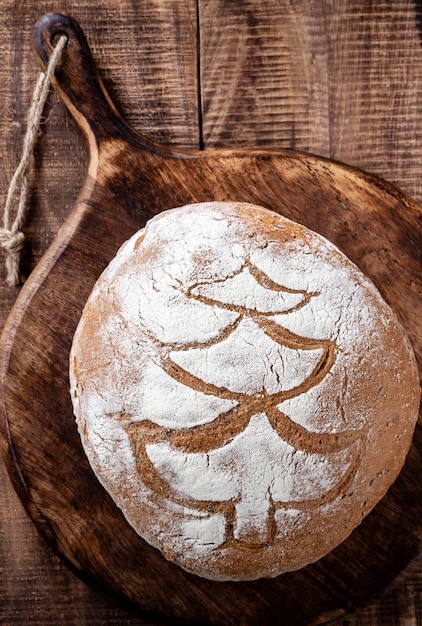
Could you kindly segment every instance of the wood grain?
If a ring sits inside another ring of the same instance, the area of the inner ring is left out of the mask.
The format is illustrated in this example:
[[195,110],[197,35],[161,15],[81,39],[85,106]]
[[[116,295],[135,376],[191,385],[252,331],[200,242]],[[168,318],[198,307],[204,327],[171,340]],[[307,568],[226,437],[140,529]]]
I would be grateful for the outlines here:
[[205,147],[258,147],[301,150],[322,155],[345,162],[386,178],[417,199],[421,199],[422,189],[419,164],[422,153],[421,130],[418,117],[422,104],[421,4],[417,2],[393,2],[383,0],[373,3],[363,0],[351,2],[336,0],[330,3],[308,0],[294,2],[271,0],[263,3],[247,0],[239,3],[217,0],[199,3],[201,86],[203,105],[203,134]]
[[[283,2],[252,7],[243,2],[244,10],[257,17],[248,41],[248,62],[242,65],[238,85],[252,74],[268,97],[262,96],[258,104],[251,98],[236,97],[237,117],[222,116],[216,121],[207,116],[207,106],[221,89],[221,78],[233,68],[232,58],[224,54],[205,57],[207,38],[218,31],[227,51],[229,32],[238,48],[242,43],[243,8],[232,17],[231,28],[220,2],[201,2],[201,80],[205,147],[212,147],[207,133],[215,133],[215,145],[280,147],[281,127],[294,133],[296,147],[328,155],[330,132],[338,138],[331,144],[342,149],[336,156],[381,174],[420,198],[420,143],[419,130],[420,106],[417,71],[420,52],[417,8],[409,2],[385,3],[335,3],[322,7],[317,3],[300,3],[292,7]],[[198,140],[198,124],[181,110],[186,104],[186,90],[196,76],[196,60],[186,63],[186,52],[182,51],[186,72],[173,71],[171,80],[181,81],[168,92],[161,86],[171,79],[155,55],[159,40],[162,58],[169,62],[168,50],[179,48],[179,37],[194,27],[193,6],[188,16],[182,13],[181,3],[138,3],[135,10],[131,3],[102,3],[101,15],[86,3],[74,2],[64,8],[76,14],[89,34],[108,85],[122,106],[125,116],[154,138],[185,147],[196,147]],[[6,575],[1,577],[0,587],[2,623],[58,623],[140,623],[144,622],[98,599],[48,553],[33,532],[11,490],[6,488],[1,515],[8,529],[2,542]],[[30,270],[55,233],[76,196],[87,164],[79,133],[55,97],[48,124],[38,152],[26,264]],[[53,7],[47,3],[39,4],[3,2],[4,16],[2,45],[5,53],[2,80],[5,95],[2,120],[8,159],[2,172],[2,189],[6,188],[13,165],[9,156],[18,157],[20,145],[20,126],[29,98],[35,66],[28,52],[28,34],[40,13]],[[419,623],[420,587],[416,574],[385,600],[354,618],[345,618],[347,624]],[[271,83],[255,55],[266,48],[272,49],[279,32],[283,32],[285,11],[295,14],[290,22],[303,29],[302,47],[278,48],[287,79],[280,72]],[[319,82],[313,98],[309,98],[310,82],[298,80],[294,68],[300,65],[297,59],[310,47],[316,50],[315,57],[323,50],[329,33],[341,31],[341,38],[330,36],[331,79]],[[126,32],[151,31],[156,35],[150,38],[146,56],[140,57]],[[286,79],[290,85],[290,125],[284,126],[286,109],[266,106],[268,100],[276,103]],[[161,13],[160,29],[144,25],[144,16],[155,18]],[[4,293],[2,309],[4,315],[15,295]],[[196,108],[196,82],[191,89],[190,107]],[[315,97],[327,103],[323,107],[315,102]],[[302,106],[307,99],[313,112]],[[326,95],[327,84],[331,86],[331,98]],[[146,94],[153,83],[150,102]],[[235,3],[224,3],[232,12]],[[121,40],[114,37],[117,25]],[[256,45],[257,34],[261,37],[260,47]],[[170,97],[177,91],[181,100]],[[162,29],[167,19],[171,27]],[[385,110],[389,114],[387,128]]]

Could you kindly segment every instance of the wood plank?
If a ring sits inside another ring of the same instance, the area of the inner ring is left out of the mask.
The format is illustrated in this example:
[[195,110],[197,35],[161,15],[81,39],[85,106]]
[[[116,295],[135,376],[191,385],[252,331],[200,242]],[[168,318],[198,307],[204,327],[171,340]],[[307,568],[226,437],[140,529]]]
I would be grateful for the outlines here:
[[[327,3],[303,0],[293,3],[282,0],[270,0],[263,4],[246,0],[241,4],[201,0],[200,5],[200,50],[203,138],[205,148],[236,146],[246,148],[257,146],[303,150],[341,160],[375,173],[399,186],[420,202],[422,198],[421,162],[422,150],[420,121],[422,113],[421,64],[422,59],[421,40],[422,13],[419,4],[405,0],[396,2],[338,1]],[[342,626],[418,624],[422,620],[421,568],[379,599],[352,616],[339,619],[334,623]]]
[[420,70],[422,59],[420,10],[409,0],[369,2],[365,0],[337,0],[333,2],[272,0],[263,3],[247,0],[241,3],[203,0],[200,4],[199,21],[201,28],[201,88],[203,107],[203,137],[205,147],[257,147],[303,150],[343,161],[376,174],[399,186],[417,200],[422,198],[420,167],[422,155],[422,131],[419,123],[422,106],[422,76]]
[[[100,5],[84,0],[64,1],[60,5],[61,10],[77,15],[90,38],[95,56],[108,88],[130,122],[154,139],[188,147],[197,147],[199,140],[197,107],[196,44],[196,7],[194,1],[182,2],[144,0],[137,2],[104,0]],[[60,623],[78,626],[101,624],[137,625],[151,623],[95,592],[82,582],[57,558],[39,535],[16,496],[1,460],[0,462],[0,622],[6,626],[17,623],[44,626]],[[32,270],[53,239],[74,203],[85,176],[87,155],[81,134],[56,94],[52,93],[46,109],[46,121],[37,147],[35,167],[32,178],[33,191],[25,229],[27,239],[23,265],[26,275]],[[1,140],[0,197],[3,204],[9,182],[20,157],[26,116],[39,68],[30,47],[33,27],[42,14],[58,9],[54,1],[37,2],[1,0],[0,43],[0,132]],[[19,290],[2,286],[0,305],[1,328]]]

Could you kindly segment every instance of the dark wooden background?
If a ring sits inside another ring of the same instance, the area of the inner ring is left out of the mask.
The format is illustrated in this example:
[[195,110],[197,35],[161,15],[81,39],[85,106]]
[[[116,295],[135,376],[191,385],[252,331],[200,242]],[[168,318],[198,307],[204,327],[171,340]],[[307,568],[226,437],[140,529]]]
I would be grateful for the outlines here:
[[[74,15],[84,29],[106,85],[127,121],[149,138],[178,147],[207,149],[218,147],[293,149],[316,153],[360,167],[393,182],[422,204],[422,2],[402,0],[185,0],[101,0],[62,0],[60,5],[50,1],[0,0],[0,197],[2,202],[20,154],[26,114],[38,71],[30,46],[33,25],[44,12],[58,10]],[[14,492],[5,469],[0,460],[0,625],[20,624],[78,626],[138,625],[150,623],[91,591],[64,566],[38,536]],[[60,227],[83,182],[87,159],[82,137],[55,93],[51,95],[37,148],[26,233],[27,237],[23,263],[26,273],[34,267]],[[337,621],[336,626],[414,626],[422,623],[422,564],[411,569],[394,587],[357,613]],[[0,321],[4,322],[18,291],[0,286]]]

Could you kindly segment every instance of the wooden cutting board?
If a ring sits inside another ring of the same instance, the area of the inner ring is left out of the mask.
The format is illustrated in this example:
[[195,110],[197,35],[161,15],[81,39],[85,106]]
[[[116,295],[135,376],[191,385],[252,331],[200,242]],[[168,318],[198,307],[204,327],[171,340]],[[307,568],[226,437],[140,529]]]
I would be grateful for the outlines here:
[[219,625],[285,624],[321,624],[366,600],[400,574],[420,554],[422,509],[422,437],[419,425],[403,472],[384,499],[343,544],[313,566],[277,578],[246,583],[215,583],[188,574],[170,563],[137,536],[95,478],[84,455],[74,422],[68,388],[68,353],[81,310],[97,278],[123,241],[159,211],[188,203],[209,200],[240,200],[262,205],[299,222],[329,238],[371,278],[406,328],[421,368],[422,360],[421,270],[422,266],[422,209],[389,184],[356,169],[315,156],[291,152],[235,151],[179,152],[145,140],[124,123],[102,87],[83,33],[74,21],[61,15],[48,15],[39,23],[34,44],[43,66],[48,60],[56,34],[66,33],[69,41],[54,84],[86,137],[90,158],[87,178],[79,199],[46,255],[26,283],[9,318],[2,337],[0,369],[2,449],[12,481],[35,525],[70,567],[93,586],[140,610],[186,622]]

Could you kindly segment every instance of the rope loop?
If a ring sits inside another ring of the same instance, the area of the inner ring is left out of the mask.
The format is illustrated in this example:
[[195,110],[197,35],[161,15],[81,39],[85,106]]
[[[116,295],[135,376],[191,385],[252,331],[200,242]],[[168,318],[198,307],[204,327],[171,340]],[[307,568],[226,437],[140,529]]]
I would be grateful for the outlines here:
[[[41,124],[42,115],[56,69],[68,40],[67,36],[63,35],[58,40],[49,61],[46,72],[40,74],[35,87],[29,112],[21,159],[9,186],[3,216],[3,228],[0,228],[0,245],[6,253],[6,283],[10,286],[15,286],[22,282],[22,277],[19,270],[20,257],[25,237],[21,230],[25,217],[29,187],[28,179],[36,142]],[[15,217],[12,222],[13,202],[19,187],[19,193]]]

